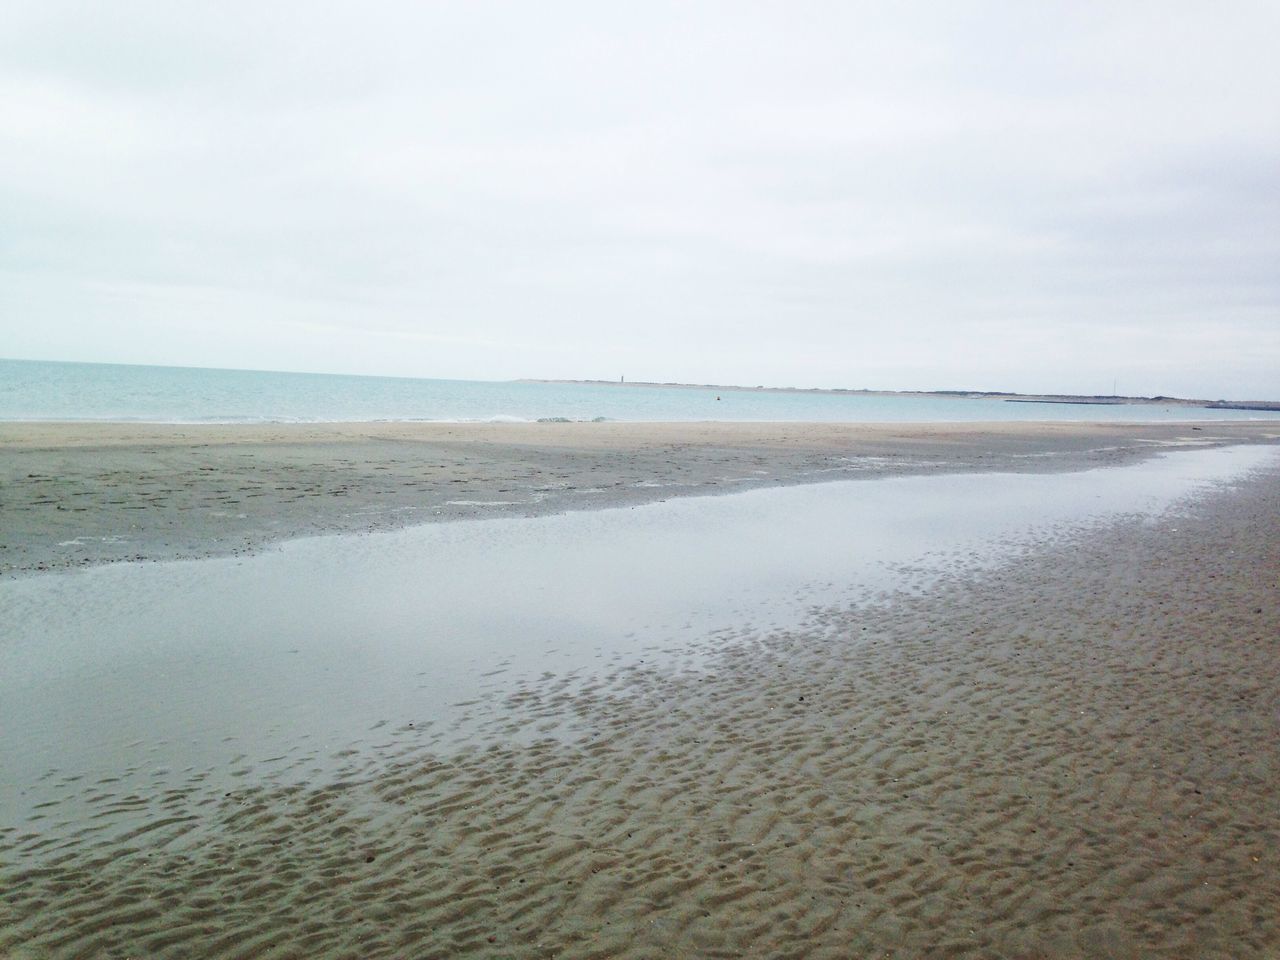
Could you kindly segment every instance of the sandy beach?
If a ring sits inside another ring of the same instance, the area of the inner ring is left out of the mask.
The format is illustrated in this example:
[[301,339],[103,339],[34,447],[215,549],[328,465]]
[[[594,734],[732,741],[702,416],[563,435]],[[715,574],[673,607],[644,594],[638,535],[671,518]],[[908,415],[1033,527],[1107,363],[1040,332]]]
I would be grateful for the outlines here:
[[426,521],[509,515],[528,516],[823,480],[933,473],[1065,471],[1132,462],[1162,450],[1240,443],[1276,443],[1280,425],[1265,422],[1152,424],[1023,423],[969,424],[562,423],[480,424],[412,423],[181,425],[85,423],[0,423],[0,577],[125,560],[160,560],[239,554],[297,536],[397,528]]
[[[865,603],[815,607],[792,629],[753,625],[694,639],[701,656],[686,669],[631,663],[572,685],[552,672],[476,709],[481,733],[452,750],[408,723],[376,729],[339,776],[286,784],[256,775],[259,758],[243,757],[230,790],[205,769],[138,769],[96,779],[52,771],[40,788],[50,797],[31,821],[0,827],[0,957],[831,957],[1273,957],[1280,948],[1280,713],[1280,468],[1272,462],[1228,487],[1203,493],[1165,514],[1055,530],[1009,544],[1002,563],[954,566],[950,574]],[[916,427],[636,426],[575,424],[495,428],[391,425],[244,429],[68,426],[3,428],[4,482],[8,571],[24,577],[77,577],[31,570],[61,564],[34,490],[65,504],[76,487],[82,527],[107,533],[131,510],[139,556],[219,554],[217,497],[255,523],[233,528],[237,550],[319,528],[346,531],[413,522],[394,512],[363,514],[333,504],[423,501],[416,518],[457,501],[504,497],[515,514],[592,506],[565,491],[590,487],[611,506],[738,486],[905,472],[1060,471],[1131,462],[1179,446],[1276,441],[1268,425]],[[285,487],[329,478],[309,509],[289,514]],[[439,476],[394,498],[428,464],[440,465]],[[127,551],[109,546],[82,562],[125,559]],[[284,516],[269,528],[267,503]]]
[[0,960],[1280,960],[1280,88],[1275,81],[1280,4],[747,4],[420,3],[124,4],[29,0],[4,6],[0,46],[0,567]]

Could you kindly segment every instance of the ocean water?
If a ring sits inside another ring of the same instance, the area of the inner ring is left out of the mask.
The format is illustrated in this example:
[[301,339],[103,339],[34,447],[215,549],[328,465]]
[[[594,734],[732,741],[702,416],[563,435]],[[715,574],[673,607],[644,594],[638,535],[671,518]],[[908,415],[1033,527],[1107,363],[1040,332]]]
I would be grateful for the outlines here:
[[980,399],[689,388],[446,380],[0,359],[0,420],[85,420],[205,423],[365,421],[534,421],[538,420],[892,422],[977,421],[1155,421],[1280,419],[1277,413],[1207,409],[1172,405],[1075,405],[1011,402],[995,398]]

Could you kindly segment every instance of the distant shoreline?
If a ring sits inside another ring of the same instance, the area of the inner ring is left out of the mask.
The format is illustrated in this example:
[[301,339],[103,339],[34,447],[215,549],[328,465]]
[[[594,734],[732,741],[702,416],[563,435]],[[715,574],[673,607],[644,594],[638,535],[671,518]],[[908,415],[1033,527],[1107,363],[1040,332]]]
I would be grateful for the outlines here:
[[816,388],[677,383],[673,382],[623,381],[583,379],[522,378],[511,382],[533,384],[550,384],[658,388],[736,392],[769,393],[792,393],[900,397],[920,397],[954,399],[992,399],[1023,403],[1047,403],[1077,405],[1172,405],[1193,408],[1274,411],[1280,411],[1280,401],[1251,400],[1243,401],[1212,400],[1163,396],[1028,394],[1002,391],[954,390],[876,390],[861,388]]

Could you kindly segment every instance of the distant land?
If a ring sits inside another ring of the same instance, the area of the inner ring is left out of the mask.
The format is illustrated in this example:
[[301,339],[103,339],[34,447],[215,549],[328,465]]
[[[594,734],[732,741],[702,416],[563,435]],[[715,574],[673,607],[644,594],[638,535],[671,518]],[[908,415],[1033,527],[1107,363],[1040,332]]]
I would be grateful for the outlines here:
[[811,388],[726,385],[720,384],[694,384],[666,382],[526,378],[515,382],[592,385],[620,387],[648,387],[718,391],[802,393],[844,395],[941,397],[959,399],[1000,399],[1008,402],[1086,405],[1172,405],[1210,409],[1280,411],[1280,401],[1249,400],[1245,401],[1212,400],[1157,396],[1028,394],[1000,391],[959,390],[899,391],[841,388]]

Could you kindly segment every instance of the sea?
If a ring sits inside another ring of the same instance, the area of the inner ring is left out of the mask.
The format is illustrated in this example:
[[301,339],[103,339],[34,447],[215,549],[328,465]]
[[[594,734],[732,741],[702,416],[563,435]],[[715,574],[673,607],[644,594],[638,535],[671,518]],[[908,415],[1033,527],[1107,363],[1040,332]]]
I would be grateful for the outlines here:
[[229,423],[419,421],[470,422],[603,421],[902,422],[977,421],[1203,421],[1280,419],[1280,412],[1227,410],[1158,403],[1113,405],[1016,402],[996,397],[962,397],[768,390],[724,387],[675,387],[601,383],[501,382],[0,359],[0,421],[122,421],[162,423]]

